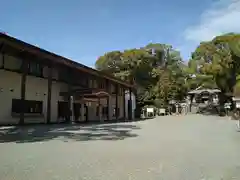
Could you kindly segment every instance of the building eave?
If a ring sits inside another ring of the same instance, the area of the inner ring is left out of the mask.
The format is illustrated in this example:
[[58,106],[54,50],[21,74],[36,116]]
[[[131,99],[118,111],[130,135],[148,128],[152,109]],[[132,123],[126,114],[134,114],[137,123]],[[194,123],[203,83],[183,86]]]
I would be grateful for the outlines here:
[[67,58],[48,51],[30,44],[0,32],[0,44],[5,43],[18,49],[35,55],[40,56],[51,61],[55,63],[61,64],[68,67],[76,69],[80,71],[88,73],[95,76],[101,77],[129,88],[135,89],[135,86],[132,84],[124,81],[105,73],[89,67],[77,62]]

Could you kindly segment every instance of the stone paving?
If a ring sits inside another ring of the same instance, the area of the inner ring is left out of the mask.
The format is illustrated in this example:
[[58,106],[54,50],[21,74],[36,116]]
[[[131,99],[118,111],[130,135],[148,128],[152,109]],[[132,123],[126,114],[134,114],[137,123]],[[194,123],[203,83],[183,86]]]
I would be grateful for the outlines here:
[[112,180],[221,180],[240,179],[240,133],[236,129],[235,122],[221,117],[194,115],[188,115],[186,116],[174,116],[160,117],[150,120],[125,123],[93,125],[63,125],[29,126],[21,128],[0,128],[0,180]]

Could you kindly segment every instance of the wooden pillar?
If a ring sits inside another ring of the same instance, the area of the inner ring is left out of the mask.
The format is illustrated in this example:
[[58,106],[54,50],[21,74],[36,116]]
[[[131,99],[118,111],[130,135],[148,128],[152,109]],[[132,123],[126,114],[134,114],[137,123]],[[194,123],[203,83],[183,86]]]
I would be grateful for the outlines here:
[[112,109],[110,108],[112,107],[111,102],[111,87],[108,79],[106,83],[107,89],[108,94],[109,92],[109,96],[107,98],[107,108],[108,106],[107,115],[107,119],[108,121],[111,120],[112,113],[111,112]]
[[2,61],[0,65],[0,69],[4,68],[5,60],[5,55],[4,51],[1,50],[2,47],[0,47],[0,52],[2,52]]
[[2,68],[4,68],[5,64],[5,52],[3,52],[2,55]]
[[21,108],[20,119],[19,124],[24,124],[24,119],[25,105],[26,89],[26,83],[28,71],[29,62],[28,60],[23,58],[22,63],[21,70],[22,74],[21,79]]
[[70,121],[72,124],[75,120],[74,111],[74,98],[72,94],[70,97]]
[[67,81],[68,85],[68,96],[67,100],[68,102],[67,117],[66,121],[69,122],[71,121],[71,117],[73,113],[72,110],[72,81],[71,77],[72,79],[71,74],[72,74],[70,69],[68,69],[68,79],[67,77],[68,83]]
[[109,100],[110,102],[110,97],[108,95],[107,100],[107,121],[111,120],[110,119],[109,108],[110,103]]
[[5,44],[1,43],[0,48],[0,53],[2,53],[2,57],[0,58],[2,58],[2,62],[0,62],[0,69],[3,69],[4,68],[5,58],[5,54],[4,56],[5,53],[3,49],[4,45]]
[[52,89],[52,73],[53,69],[52,71],[52,66],[48,66],[48,87],[47,102],[47,123],[49,124],[51,121],[51,105]]
[[101,100],[102,99],[98,98],[98,116],[100,123],[102,120],[101,107]]
[[119,116],[118,105],[118,97],[119,91],[119,87],[120,86],[116,85],[116,110],[115,111],[116,119],[117,121]]
[[130,87],[129,89],[129,103],[128,101],[129,107],[129,113],[128,111],[129,120],[132,120],[132,91]]
[[84,101],[82,97],[81,108],[81,112],[80,110],[81,114],[80,112],[81,116],[81,120],[83,123],[84,119]]
[[122,89],[123,93],[122,91],[123,99],[123,115],[125,121],[126,119],[126,101],[125,92],[125,88],[123,87]]

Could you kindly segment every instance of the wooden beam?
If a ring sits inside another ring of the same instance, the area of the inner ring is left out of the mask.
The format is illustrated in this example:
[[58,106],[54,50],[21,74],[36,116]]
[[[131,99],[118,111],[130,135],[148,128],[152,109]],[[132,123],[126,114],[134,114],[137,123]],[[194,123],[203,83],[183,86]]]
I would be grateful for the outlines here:
[[51,101],[52,97],[51,99],[52,95],[52,81],[53,69],[51,65],[49,65],[48,68],[48,87],[47,102],[47,123],[49,124],[51,121]]
[[22,61],[21,72],[22,70],[21,83],[21,108],[20,119],[19,124],[24,124],[24,116],[25,108],[26,104],[25,106],[26,89],[26,82],[28,70],[29,61],[27,59],[23,59]]

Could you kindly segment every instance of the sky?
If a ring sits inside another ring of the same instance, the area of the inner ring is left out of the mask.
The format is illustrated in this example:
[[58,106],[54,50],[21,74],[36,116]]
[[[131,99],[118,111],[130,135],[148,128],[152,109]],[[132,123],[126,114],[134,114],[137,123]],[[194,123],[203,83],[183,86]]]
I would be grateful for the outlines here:
[[0,0],[2,9],[1,7],[0,26],[0,31],[6,32],[7,34],[47,50],[66,57],[91,67],[93,67],[98,57],[109,51],[143,47],[149,43],[163,43],[170,44],[175,48],[181,51],[182,58],[187,61],[194,50],[200,42],[210,40],[215,36],[230,32],[240,32],[240,0],[153,0],[149,1],[143,0],[71,0],[67,1],[51,0],[26,0],[22,1],[10,0]]

